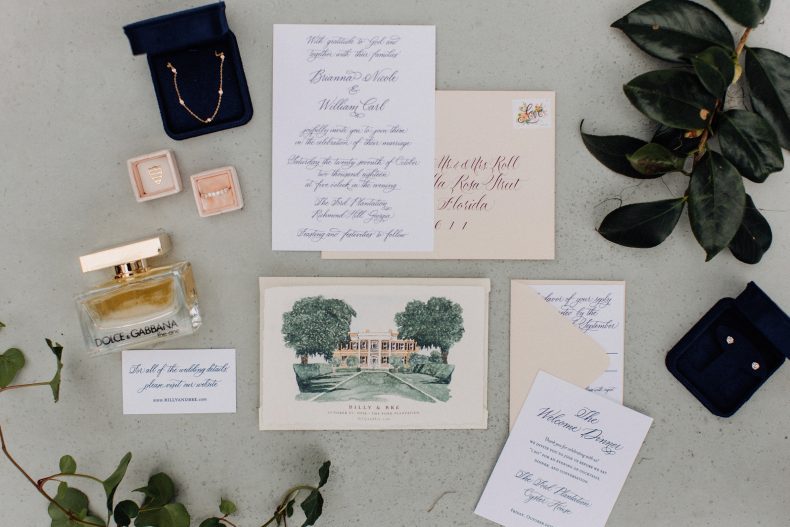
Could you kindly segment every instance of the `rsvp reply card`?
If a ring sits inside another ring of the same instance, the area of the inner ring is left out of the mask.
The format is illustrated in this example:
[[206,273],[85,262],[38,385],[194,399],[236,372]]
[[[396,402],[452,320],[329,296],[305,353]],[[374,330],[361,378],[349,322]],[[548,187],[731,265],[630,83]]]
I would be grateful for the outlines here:
[[124,350],[122,358],[123,414],[176,414],[199,413],[234,413],[236,409],[236,372],[235,349],[196,349],[184,350],[175,349],[171,350]]
[[477,514],[506,527],[604,527],[652,422],[651,418],[540,371],[475,510]]
[[315,250],[430,251],[433,247],[432,166],[434,154],[435,111],[435,30],[434,26],[274,25],[273,42],[272,249],[277,250]]
[[433,168],[433,183],[435,247],[431,252],[399,252],[374,253],[324,252],[322,257],[333,259],[554,259],[555,143],[555,97],[553,92],[524,92],[436,91],[436,150]]

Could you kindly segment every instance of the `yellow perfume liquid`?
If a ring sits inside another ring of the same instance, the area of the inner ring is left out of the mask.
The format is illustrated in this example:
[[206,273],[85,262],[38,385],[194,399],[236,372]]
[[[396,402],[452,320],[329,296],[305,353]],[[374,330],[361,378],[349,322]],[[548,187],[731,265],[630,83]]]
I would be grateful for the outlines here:
[[[151,344],[192,333],[202,324],[191,266],[188,262],[181,262],[167,267],[148,268],[145,258],[162,254],[169,246],[169,240],[159,237],[85,256],[81,259],[84,270],[92,270],[104,267],[108,261],[115,268],[116,274],[115,278],[76,298],[86,345],[92,354],[98,354]],[[118,260],[141,257],[131,262],[118,263]]]

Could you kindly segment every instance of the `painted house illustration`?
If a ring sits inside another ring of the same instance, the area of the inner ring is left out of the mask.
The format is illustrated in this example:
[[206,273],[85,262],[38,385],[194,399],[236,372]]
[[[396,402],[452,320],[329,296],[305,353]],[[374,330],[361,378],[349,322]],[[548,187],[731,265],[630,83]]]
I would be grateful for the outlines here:
[[359,367],[363,369],[388,369],[395,358],[402,359],[403,365],[407,366],[411,355],[420,351],[414,339],[400,339],[397,331],[391,330],[380,332],[366,330],[359,332],[349,332],[349,339],[347,343],[341,344],[333,354],[333,358],[339,360],[341,367]]

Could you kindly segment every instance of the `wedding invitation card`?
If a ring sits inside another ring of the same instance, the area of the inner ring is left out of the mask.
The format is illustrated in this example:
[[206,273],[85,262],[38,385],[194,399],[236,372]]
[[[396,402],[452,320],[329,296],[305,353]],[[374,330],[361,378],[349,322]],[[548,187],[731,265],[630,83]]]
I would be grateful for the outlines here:
[[433,247],[432,169],[435,139],[435,30],[434,26],[275,25],[273,33],[272,246],[273,250],[431,251]]
[[437,91],[436,96],[436,151],[433,167],[433,188],[435,247],[432,252],[392,252],[382,253],[324,252],[321,257],[333,259],[554,259],[555,141],[555,92]]
[[623,399],[625,301],[625,281],[534,281],[527,282],[544,300],[572,323],[579,331],[595,340],[606,352],[609,359],[609,364],[605,372],[586,387],[589,391],[598,393],[622,405]]
[[260,278],[261,334],[260,430],[483,429],[487,427],[487,352],[489,279],[306,278]]
[[122,355],[123,414],[178,414],[201,413],[236,413],[236,349],[170,349],[166,350],[123,350]]
[[604,527],[652,422],[651,418],[540,371],[477,505],[474,513],[506,527]]

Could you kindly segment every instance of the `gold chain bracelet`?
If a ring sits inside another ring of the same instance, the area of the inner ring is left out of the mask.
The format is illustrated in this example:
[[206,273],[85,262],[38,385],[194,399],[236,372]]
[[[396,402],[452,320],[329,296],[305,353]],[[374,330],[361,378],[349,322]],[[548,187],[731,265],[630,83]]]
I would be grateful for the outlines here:
[[173,73],[173,83],[180,105],[194,118],[204,124],[208,124],[212,122],[218,113],[222,102],[223,94],[223,83],[224,65],[225,57],[224,52],[215,51],[215,57],[220,58],[220,70],[218,94],[218,98],[216,106],[211,116],[204,119],[199,116],[187,105],[180,92],[177,79],[178,73],[176,68],[169,61],[167,64],[167,68]]

